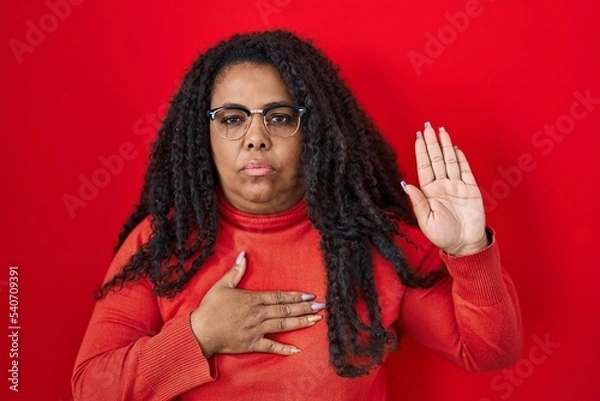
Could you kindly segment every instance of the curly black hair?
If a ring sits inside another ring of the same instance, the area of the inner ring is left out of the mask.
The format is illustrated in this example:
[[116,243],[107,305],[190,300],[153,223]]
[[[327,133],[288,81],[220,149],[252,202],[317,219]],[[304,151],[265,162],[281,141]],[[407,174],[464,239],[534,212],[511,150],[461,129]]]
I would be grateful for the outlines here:
[[[143,276],[152,281],[155,296],[173,297],[182,289],[213,251],[218,223],[216,192],[219,183],[210,150],[208,110],[215,79],[224,68],[244,61],[277,67],[295,102],[308,108],[307,117],[302,119],[303,149],[301,160],[308,217],[321,236],[321,248],[327,276],[326,315],[331,363],[339,376],[352,377],[366,374],[374,367],[383,363],[384,352],[397,348],[398,338],[382,326],[379,298],[374,282],[372,252],[373,247],[394,267],[401,282],[408,287],[429,287],[436,281],[440,274],[419,275],[409,266],[394,240],[395,236],[405,236],[398,228],[399,221],[418,226],[400,182],[404,174],[399,169],[395,154],[374,123],[359,104],[339,74],[339,69],[308,39],[303,39],[288,30],[279,29],[235,35],[200,54],[186,74],[170,105],[154,143],[139,202],[124,226],[115,247],[116,253],[134,227],[151,215],[152,236],[113,278],[104,284],[95,294],[96,299],[101,299],[109,288]],[[361,296],[367,306],[369,322],[360,321],[355,306]],[[194,256],[191,266],[184,269],[184,263]],[[164,266],[174,256],[178,263]],[[189,238],[197,227],[197,237]]]

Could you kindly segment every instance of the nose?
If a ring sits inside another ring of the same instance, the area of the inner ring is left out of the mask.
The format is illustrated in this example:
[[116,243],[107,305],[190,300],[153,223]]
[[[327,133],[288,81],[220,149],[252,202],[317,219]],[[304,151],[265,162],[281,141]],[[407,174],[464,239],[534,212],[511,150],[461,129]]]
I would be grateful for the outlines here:
[[262,149],[267,150],[272,146],[271,137],[264,124],[262,114],[252,114],[250,118],[248,130],[244,138],[246,143],[244,144],[247,149],[254,149],[258,150]]

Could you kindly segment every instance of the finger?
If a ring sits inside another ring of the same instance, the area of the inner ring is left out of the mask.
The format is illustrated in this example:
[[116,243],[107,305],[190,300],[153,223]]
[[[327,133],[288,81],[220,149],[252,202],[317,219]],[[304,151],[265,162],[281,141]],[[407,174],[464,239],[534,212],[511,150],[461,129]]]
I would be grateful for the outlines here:
[[312,326],[316,323],[322,319],[322,315],[311,315],[307,316],[284,318],[271,319],[267,320],[260,325],[264,333],[274,333],[290,331]]
[[413,206],[413,210],[416,217],[420,225],[426,221],[427,217],[431,211],[429,203],[424,195],[419,188],[410,184],[406,184],[406,190],[409,197]]
[[435,180],[435,177],[427,151],[425,141],[422,136],[420,130],[417,134],[417,138],[415,144],[415,153],[416,157],[417,171],[419,182],[420,187],[422,188]]
[[459,167],[461,174],[461,178],[466,184],[471,185],[477,185],[469,164],[463,151],[456,146],[455,150],[458,159]]
[[446,178],[446,172],[444,160],[440,146],[438,142],[437,135],[435,131],[431,126],[430,122],[425,122],[425,128],[423,134],[426,143],[426,147],[433,170],[436,179],[442,179]]
[[243,250],[238,256],[233,267],[226,273],[225,273],[217,283],[231,288],[235,288],[239,283],[243,277],[246,269],[246,262],[245,253]]
[[259,304],[267,305],[290,304],[299,303],[304,301],[307,299],[303,299],[303,295],[306,296],[306,293],[296,292],[270,291],[254,292],[256,296]]
[[256,352],[262,352],[273,353],[283,355],[292,355],[301,351],[297,348],[290,345],[285,345],[270,339],[264,337],[259,340],[255,342],[251,351]]
[[286,317],[296,317],[315,313],[316,312],[325,308],[325,304],[321,303],[302,302],[294,304],[287,303],[283,304],[263,306],[263,316],[265,320],[270,319]]
[[453,144],[448,133],[444,127],[439,127],[439,134],[445,165],[447,177],[450,179],[455,179],[459,180],[461,176],[457,158]]

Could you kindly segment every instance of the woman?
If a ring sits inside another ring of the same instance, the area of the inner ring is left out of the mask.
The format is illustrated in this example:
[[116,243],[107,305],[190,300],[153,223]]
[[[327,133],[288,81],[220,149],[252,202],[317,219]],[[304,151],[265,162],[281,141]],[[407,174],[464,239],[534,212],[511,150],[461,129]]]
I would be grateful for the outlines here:
[[438,135],[428,122],[415,141],[420,189],[401,180],[394,153],[338,75],[336,67],[309,42],[283,30],[233,36],[201,54],[186,75],[159,130],[138,207],[124,227],[77,359],[72,379],[74,397],[78,400],[252,400],[256,399],[385,400],[385,377],[380,364],[397,346],[399,335],[406,334],[462,367],[474,371],[496,369],[515,363],[520,353],[522,332],[518,300],[511,280],[501,266],[494,229],[486,225],[481,195],[463,152],[453,146],[448,133],[441,127]]

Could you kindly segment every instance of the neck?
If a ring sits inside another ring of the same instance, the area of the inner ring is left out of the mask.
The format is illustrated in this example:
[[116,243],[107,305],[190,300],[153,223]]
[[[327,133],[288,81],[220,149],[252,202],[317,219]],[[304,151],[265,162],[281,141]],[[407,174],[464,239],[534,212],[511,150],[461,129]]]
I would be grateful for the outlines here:
[[225,191],[220,186],[218,190],[220,193],[232,206],[240,211],[251,214],[264,215],[279,213],[290,209],[296,205],[303,199],[304,195],[303,189],[298,189],[290,193],[282,194],[266,201],[262,201],[245,198],[237,194]]

